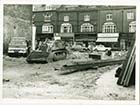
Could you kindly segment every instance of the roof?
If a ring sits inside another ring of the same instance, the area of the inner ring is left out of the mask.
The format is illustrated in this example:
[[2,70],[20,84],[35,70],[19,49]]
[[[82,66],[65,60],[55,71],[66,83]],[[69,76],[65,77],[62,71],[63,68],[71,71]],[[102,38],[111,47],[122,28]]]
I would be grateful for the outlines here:
[[[47,9],[43,6],[43,8],[41,9],[37,9],[39,10],[36,9],[37,10],[32,12],[42,11],[80,11],[95,10],[106,10],[121,9],[136,9],[136,6],[119,6],[115,5],[117,6],[105,5],[98,5],[100,6],[92,5],[50,5],[52,6],[49,6],[53,8],[49,10],[45,10]],[[39,7],[38,5],[34,5],[34,6],[38,6]],[[47,5],[46,6],[47,8]]]

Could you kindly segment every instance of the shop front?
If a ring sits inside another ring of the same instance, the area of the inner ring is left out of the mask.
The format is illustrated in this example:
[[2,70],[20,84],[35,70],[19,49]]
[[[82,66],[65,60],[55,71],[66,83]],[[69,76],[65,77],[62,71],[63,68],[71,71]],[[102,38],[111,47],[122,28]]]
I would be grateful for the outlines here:
[[41,33],[36,35],[36,40],[39,41],[45,41],[46,38],[52,40],[53,40],[54,35],[52,34],[54,33]]
[[93,33],[76,33],[75,36],[75,42],[77,43],[81,43],[85,44],[85,45],[87,48],[90,43],[95,43],[96,42],[97,34]]
[[59,36],[61,40],[65,42],[65,43],[70,45],[71,47],[74,43],[74,33],[58,33],[56,34],[58,38]]
[[107,47],[111,47],[113,49],[119,49],[119,33],[98,33],[96,43],[97,45],[102,44]]
[[135,33],[120,33],[120,48],[123,50],[128,50],[131,46],[132,43],[135,42]]

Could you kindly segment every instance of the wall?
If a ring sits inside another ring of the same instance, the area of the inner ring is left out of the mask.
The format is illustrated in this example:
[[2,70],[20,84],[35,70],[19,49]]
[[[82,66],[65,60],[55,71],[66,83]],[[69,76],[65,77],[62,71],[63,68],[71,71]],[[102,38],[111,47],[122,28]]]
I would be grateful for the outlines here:
[[[95,32],[97,32],[98,16],[98,12],[99,11],[95,10],[90,11],[92,10],[89,11],[79,12],[79,20],[78,18],[79,22],[79,30],[80,32],[81,25],[84,23],[91,23],[94,27]],[[84,21],[84,17],[85,15],[89,15],[90,17],[90,21],[89,22],[87,21],[88,22]]]
[[[70,23],[72,26],[72,32],[77,32],[77,13],[75,12],[71,12],[65,11],[67,12],[58,12],[58,31],[56,32],[60,33],[61,28],[60,30],[61,27],[61,24],[66,23]],[[69,16],[69,21],[65,22],[64,20],[64,16]]]
[[31,24],[32,16],[32,6],[30,5],[4,5],[4,29],[3,44],[3,52],[6,53],[8,48],[8,45],[12,37],[17,36],[19,36],[26,37],[26,39],[31,40],[32,32],[32,27],[31,29],[32,22]]
[[[56,12],[51,12],[53,11],[47,12],[45,11],[41,12],[43,11],[39,12],[34,12],[34,16],[35,16],[33,20],[35,25],[37,28],[37,34],[41,34],[42,32],[42,27],[44,23],[49,23],[53,25],[54,27],[54,32],[56,32],[56,28],[57,28],[56,24],[57,18]],[[50,22],[45,22],[44,19],[44,14],[48,14],[51,15]]]
[[[87,23],[84,20],[84,16],[87,15],[91,16],[90,17],[90,21],[88,22],[92,24],[96,27],[93,28],[95,28],[95,32],[97,32],[98,18],[98,12],[96,11],[91,10],[93,11],[54,11],[50,12],[52,11],[46,12],[45,11],[43,12],[44,11],[38,12],[34,12],[35,16],[34,20],[35,24],[37,27],[37,33],[41,33],[42,26],[44,22],[44,19],[43,14],[46,13],[52,14],[50,23],[54,25],[54,32],[56,33],[60,33],[61,24],[65,23],[69,23],[72,24],[72,30],[75,34],[76,33],[80,32],[80,28],[83,23]],[[69,21],[67,22],[64,21],[64,16],[69,16]]]

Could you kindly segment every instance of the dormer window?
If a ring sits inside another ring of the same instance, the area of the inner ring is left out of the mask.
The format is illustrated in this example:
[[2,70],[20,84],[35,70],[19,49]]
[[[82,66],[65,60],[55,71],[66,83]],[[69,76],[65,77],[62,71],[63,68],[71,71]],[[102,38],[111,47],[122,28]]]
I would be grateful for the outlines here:
[[44,17],[44,21],[46,22],[50,22],[51,20],[51,14],[47,14],[49,13],[43,15]]
[[111,13],[107,14],[106,15],[106,20],[109,21],[113,19],[113,17]]

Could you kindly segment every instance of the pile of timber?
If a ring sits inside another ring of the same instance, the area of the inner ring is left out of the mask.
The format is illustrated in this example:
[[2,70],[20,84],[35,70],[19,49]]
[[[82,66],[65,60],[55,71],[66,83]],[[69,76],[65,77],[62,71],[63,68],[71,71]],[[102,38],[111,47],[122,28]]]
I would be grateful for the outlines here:
[[97,69],[97,68],[106,66],[111,65],[121,64],[126,60],[124,59],[117,59],[115,60],[96,60],[98,61],[94,60],[82,61],[76,61],[71,64],[64,65],[62,66],[60,74],[69,74],[74,72],[87,70],[90,69]]
[[136,48],[134,43],[131,48],[129,50],[127,55],[126,60],[123,64],[122,69],[119,76],[117,83],[119,85],[125,86],[126,87],[132,84],[132,82],[135,82],[135,55],[136,57],[135,52],[135,50]]

